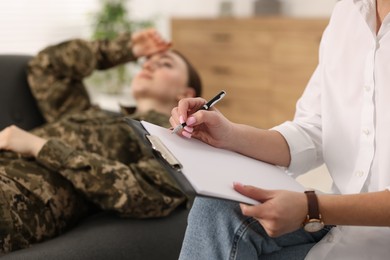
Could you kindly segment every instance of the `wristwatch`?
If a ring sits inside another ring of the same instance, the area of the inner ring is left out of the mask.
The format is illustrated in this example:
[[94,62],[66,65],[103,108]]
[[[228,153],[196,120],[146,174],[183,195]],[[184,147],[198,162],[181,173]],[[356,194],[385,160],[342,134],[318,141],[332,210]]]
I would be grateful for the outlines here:
[[305,191],[306,197],[307,195],[308,207],[308,213],[303,225],[304,230],[308,232],[316,232],[320,230],[324,227],[324,224],[322,220],[321,215],[319,212],[319,209],[318,200],[314,190],[308,190],[310,191]]

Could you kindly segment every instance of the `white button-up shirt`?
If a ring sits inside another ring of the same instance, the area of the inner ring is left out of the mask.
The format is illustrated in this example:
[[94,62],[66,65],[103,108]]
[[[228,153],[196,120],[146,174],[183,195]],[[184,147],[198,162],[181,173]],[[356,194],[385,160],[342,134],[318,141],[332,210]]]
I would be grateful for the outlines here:
[[[385,18],[379,32],[376,34],[376,0],[343,0],[337,3],[320,45],[320,62],[297,106],[297,110],[294,120],[275,127],[286,139],[289,145],[291,154],[291,162],[288,171],[295,174],[300,174],[325,162],[333,179],[333,192],[345,194],[379,191],[390,188],[390,19],[389,15]],[[365,227],[339,226],[334,228],[309,253],[306,259],[390,259],[390,227]]]

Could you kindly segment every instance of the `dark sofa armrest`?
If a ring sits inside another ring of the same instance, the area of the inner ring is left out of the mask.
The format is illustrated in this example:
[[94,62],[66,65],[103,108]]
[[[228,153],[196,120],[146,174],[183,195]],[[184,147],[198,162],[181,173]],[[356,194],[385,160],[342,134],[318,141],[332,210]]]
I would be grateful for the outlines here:
[[0,129],[13,124],[18,126],[25,130],[29,130],[44,123],[44,119],[30,90],[27,80],[27,63],[33,57],[28,55],[0,55]]

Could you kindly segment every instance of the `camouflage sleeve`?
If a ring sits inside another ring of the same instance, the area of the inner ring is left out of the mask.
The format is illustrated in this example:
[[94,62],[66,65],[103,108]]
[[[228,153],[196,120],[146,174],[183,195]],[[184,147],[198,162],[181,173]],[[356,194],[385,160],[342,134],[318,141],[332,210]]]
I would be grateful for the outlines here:
[[91,201],[103,209],[115,211],[122,216],[144,218],[166,216],[185,200],[183,194],[170,183],[162,177],[161,171],[163,170],[158,162],[152,158],[141,160],[130,167],[119,162],[106,159],[94,153],[84,153],[68,146],[59,140],[54,139],[50,139],[44,146],[37,157],[37,161],[46,167],[59,173],[67,179]]
[[47,122],[51,122],[68,113],[83,111],[90,106],[89,96],[83,83],[83,79],[88,76],[96,69],[106,69],[129,61],[136,60],[131,50],[131,34],[124,34],[113,40],[107,41],[108,40],[90,42],[78,39],[63,42],[57,45],[49,46],[37,54],[28,64],[28,80],[32,93],[37,101],[39,107]]

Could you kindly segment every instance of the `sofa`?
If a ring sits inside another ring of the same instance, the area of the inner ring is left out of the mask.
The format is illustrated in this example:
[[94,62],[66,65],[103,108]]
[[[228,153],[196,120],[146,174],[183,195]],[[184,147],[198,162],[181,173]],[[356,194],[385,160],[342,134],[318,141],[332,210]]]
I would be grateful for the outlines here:
[[[108,212],[96,212],[81,221],[77,226],[54,238],[34,245],[26,249],[18,250],[2,256],[1,260],[16,259],[84,259],[135,259],[150,260],[157,259],[162,260],[177,259],[179,254],[186,225],[188,210],[183,206],[167,217],[154,219],[125,219]],[[31,56],[25,55],[0,55],[0,129],[12,124],[16,125],[24,129],[31,129],[44,123],[44,120],[29,89],[26,77],[26,66]]]

